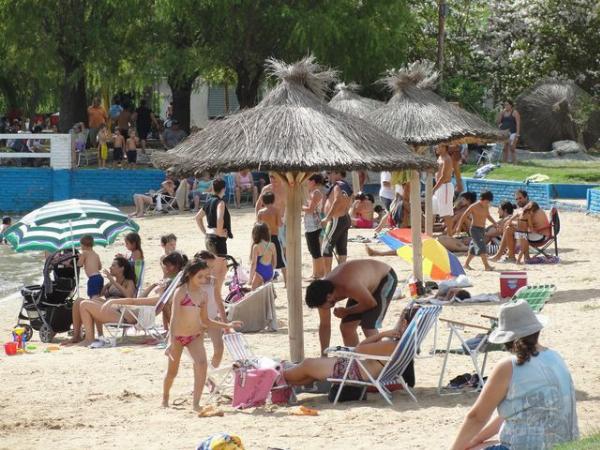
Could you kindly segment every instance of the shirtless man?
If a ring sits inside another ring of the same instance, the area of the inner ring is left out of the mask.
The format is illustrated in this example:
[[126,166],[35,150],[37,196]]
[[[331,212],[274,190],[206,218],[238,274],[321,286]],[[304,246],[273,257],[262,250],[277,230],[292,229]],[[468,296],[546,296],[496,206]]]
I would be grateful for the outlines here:
[[335,249],[337,256],[338,264],[344,263],[347,258],[347,247],[348,231],[351,226],[351,219],[349,213],[350,208],[352,204],[352,196],[353,192],[350,186],[344,179],[346,175],[346,171],[333,171],[330,175],[331,186],[326,193],[324,209],[325,216],[322,223],[325,233],[322,245],[322,251],[325,269],[325,273],[330,273],[332,266],[333,249]]
[[452,218],[453,214],[453,206],[454,188],[451,182],[453,171],[452,161],[448,153],[446,145],[438,145],[436,148],[436,153],[438,156],[438,164],[439,168],[436,177],[436,182],[433,191],[433,214],[441,217],[445,223],[447,235],[451,236],[453,228]]
[[[359,341],[357,331],[359,323],[366,337],[372,336],[378,333],[377,329],[380,328],[397,285],[397,276],[393,269],[385,263],[370,259],[354,260],[340,264],[323,279],[314,281],[307,286],[305,301],[310,308],[318,308],[320,321],[319,326],[319,334],[321,353],[330,345],[331,331],[331,308],[336,317],[341,319],[340,329],[345,346],[356,346]],[[336,303],[348,299],[345,307],[335,307]]]
[[485,228],[486,220],[489,220],[493,225],[497,225],[496,221],[491,217],[490,210],[490,204],[493,199],[493,194],[489,191],[485,191],[480,194],[480,200],[469,207],[465,212],[458,223],[456,229],[460,229],[464,221],[470,216],[471,218],[471,225],[470,229],[471,241],[467,258],[464,265],[465,268],[470,269],[470,263],[474,256],[480,256],[486,271],[492,271],[493,269],[489,264],[487,258],[487,249],[485,239]]
[[259,210],[257,214],[257,221],[268,225],[271,237],[271,241],[275,247],[277,255],[277,261],[276,268],[282,270],[285,282],[287,277],[286,268],[286,262],[281,241],[279,237],[279,229],[283,224],[280,212],[275,206],[276,196],[271,190],[261,195],[264,207]]
[[263,200],[263,195],[271,191],[275,196],[275,201],[274,206],[279,212],[281,219],[281,223],[278,234],[280,242],[285,253],[286,239],[286,233],[285,219],[286,209],[287,191],[285,183],[273,173],[269,173],[270,184],[263,187],[256,202],[255,209],[256,214],[258,215],[259,210],[265,206]]

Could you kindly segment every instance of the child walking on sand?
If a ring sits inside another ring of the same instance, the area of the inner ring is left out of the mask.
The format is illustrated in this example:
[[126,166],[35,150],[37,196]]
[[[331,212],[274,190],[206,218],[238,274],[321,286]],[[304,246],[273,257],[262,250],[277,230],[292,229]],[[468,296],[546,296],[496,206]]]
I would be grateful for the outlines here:
[[117,166],[121,169],[124,156],[125,138],[121,133],[120,129],[116,126],[113,136],[113,168]]
[[457,225],[454,229],[454,232],[461,229],[463,222],[470,216],[472,220],[470,229],[471,241],[467,258],[465,262],[465,268],[472,270],[470,263],[474,256],[480,256],[486,271],[492,271],[493,267],[488,264],[487,253],[485,238],[485,228],[486,220],[489,220],[492,224],[497,225],[496,221],[492,218],[489,210],[491,201],[493,200],[493,194],[489,191],[485,191],[480,194],[480,200],[470,206],[461,217]]
[[277,264],[277,252],[275,246],[271,241],[270,231],[267,224],[258,222],[253,226],[252,235],[253,244],[251,250],[251,266],[250,271],[251,289],[253,290],[273,279],[274,272],[274,268]]
[[203,415],[210,415],[212,407],[200,408],[200,401],[206,380],[207,366],[207,360],[203,340],[205,330],[209,327],[215,327],[227,329],[239,327],[243,324],[237,321],[226,323],[213,320],[209,318],[207,306],[208,300],[207,291],[203,288],[207,283],[210,272],[206,261],[195,259],[185,267],[179,286],[174,295],[170,331],[169,344],[165,352],[168,357],[168,368],[164,379],[163,390],[163,407],[169,407],[169,394],[178,370],[183,349],[187,348],[193,361],[194,376],[193,409]]
[[128,132],[128,138],[126,142],[127,157],[128,165],[135,167],[137,162],[137,152],[138,140],[135,129],[130,128]]
[[104,284],[104,280],[100,272],[102,267],[99,255],[93,250],[94,240],[91,235],[85,235],[80,238],[81,252],[77,264],[79,267],[83,267],[88,278],[87,287],[87,295],[91,300],[100,296]]
[[106,168],[106,162],[108,158],[108,143],[111,137],[108,129],[106,125],[102,124],[98,133],[98,162],[99,168]]

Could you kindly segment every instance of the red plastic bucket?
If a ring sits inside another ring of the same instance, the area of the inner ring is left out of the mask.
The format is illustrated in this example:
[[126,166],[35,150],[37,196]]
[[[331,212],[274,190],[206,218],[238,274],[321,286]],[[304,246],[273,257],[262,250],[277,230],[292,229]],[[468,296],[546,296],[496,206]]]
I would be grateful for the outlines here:
[[8,342],[4,344],[4,347],[6,355],[16,355],[17,353],[17,343],[15,342]]

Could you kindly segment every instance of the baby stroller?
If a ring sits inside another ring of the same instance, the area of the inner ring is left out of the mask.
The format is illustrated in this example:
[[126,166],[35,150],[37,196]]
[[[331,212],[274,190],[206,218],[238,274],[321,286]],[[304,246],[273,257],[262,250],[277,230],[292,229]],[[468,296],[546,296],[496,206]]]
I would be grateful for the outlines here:
[[224,257],[227,262],[227,269],[232,268],[233,274],[232,278],[229,284],[229,291],[230,291],[224,300],[224,303],[228,304],[235,303],[242,299],[251,289],[244,287],[244,283],[240,281],[240,277],[238,273],[239,265],[235,258],[229,255],[225,255]]
[[77,282],[79,271],[77,265],[78,251],[74,254],[70,251],[59,251],[48,257],[44,265],[42,285],[33,285],[22,287],[21,292],[23,302],[18,317],[17,325],[26,329],[25,335],[28,342],[32,338],[33,330],[37,330],[41,341],[48,344],[57,333],[62,333],[70,330],[72,323],[72,307],[74,298],[77,292]]

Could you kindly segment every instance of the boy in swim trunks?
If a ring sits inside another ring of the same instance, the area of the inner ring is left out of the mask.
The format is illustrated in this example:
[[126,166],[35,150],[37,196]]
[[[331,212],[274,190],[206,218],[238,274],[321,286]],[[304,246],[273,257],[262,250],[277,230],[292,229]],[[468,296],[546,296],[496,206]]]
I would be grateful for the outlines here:
[[135,167],[137,162],[137,152],[138,140],[135,129],[131,128],[128,133],[129,138],[126,141],[127,156],[127,160],[129,165]]
[[122,162],[124,158],[125,139],[118,128],[115,129],[113,136],[113,168],[117,167],[117,163],[119,168],[123,167],[122,166]]
[[108,143],[110,140],[110,134],[106,125],[102,124],[98,133],[98,160],[99,168],[106,168],[106,162],[108,158]]
[[[318,308],[320,318],[319,331],[320,344],[322,352],[329,346],[331,333],[331,308],[336,317],[341,319],[340,329],[343,339],[344,345],[354,347],[359,343],[357,329],[360,325],[366,337],[376,335],[387,312],[388,306],[397,286],[397,277],[393,269],[386,264],[376,260],[365,259],[348,261],[339,265],[323,279],[314,281],[307,286],[305,302],[311,308]],[[348,298],[345,308],[335,307],[336,303]]]
[[87,287],[87,295],[91,300],[100,296],[104,282],[102,275],[100,273],[102,267],[99,255],[93,250],[94,240],[92,236],[88,235],[83,235],[80,240],[81,248],[81,253],[78,259],[78,266],[83,268],[88,278]]
[[489,220],[494,226],[498,225],[492,217],[490,213],[490,204],[493,199],[493,194],[489,191],[485,191],[480,194],[480,200],[469,207],[462,216],[454,230],[460,230],[464,221],[470,216],[472,220],[470,229],[471,241],[467,258],[464,267],[472,270],[469,264],[475,256],[480,256],[486,271],[492,271],[493,267],[489,265],[487,258],[487,252],[485,238],[485,230],[486,220]]

